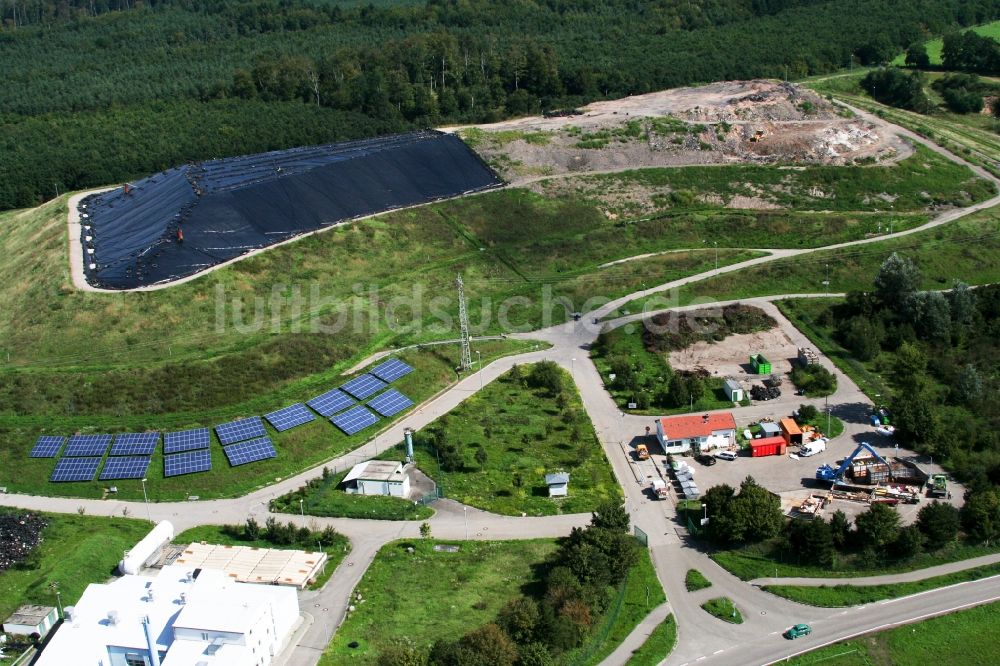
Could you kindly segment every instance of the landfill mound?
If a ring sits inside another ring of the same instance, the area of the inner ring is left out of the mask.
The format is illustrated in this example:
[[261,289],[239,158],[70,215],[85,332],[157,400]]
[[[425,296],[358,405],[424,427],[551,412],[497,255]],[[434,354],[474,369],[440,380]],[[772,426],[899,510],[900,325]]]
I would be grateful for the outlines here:
[[122,187],[85,197],[79,204],[84,274],[93,287],[124,290],[178,280],[261,248],[350,219],[500,186],[499,176],[455,136],[426,130],[391,136],[209,161],[178,167]]
[[568,109],[544,115],[473,127],[454,128],[495,168],[515,185],[553,176],[614,171],[648,167],[665,167],[704,164],[823,164],[840,165],[902,159],[913,151],[888,125],[860,119],[808,89],[790,83],[761,80],[720,82],[698,87],[680,88],[596,103],[577,109]]

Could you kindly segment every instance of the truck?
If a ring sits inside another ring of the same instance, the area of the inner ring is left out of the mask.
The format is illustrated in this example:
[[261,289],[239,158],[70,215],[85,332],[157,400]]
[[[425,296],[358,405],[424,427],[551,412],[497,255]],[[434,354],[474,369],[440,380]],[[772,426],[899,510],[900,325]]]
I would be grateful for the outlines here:
[[651,483],[651,491],[654,497],[658,499],[667,499],[668,495],[668,490],[665,481],[661,479],[653,479]]
[[928,493],[929,497],[944,498],[948,497],[947,478],[945,474],[933,474],[928,480],[927,485]]
[[826,439],[820,438],[806,443],[801,446],[798,455],[801,457],[808,457],[825,451],[826,447]]
[[635,452],[636,458],[639,460],[648,460],[650,456],[649,455],[648,447],[644,444],[637,444]]
[[851,464],[858,455],[864,451],[868,452],[888,469],[891,479],[891,465],[866,442],[861,442],[855,450],[846,458],[842,462],[839,467],[835,469],[829,465],[825,464],[818,468],[816,474],[816,480],[831,482],[836,485],[842,482],[846,470],[850,468]]

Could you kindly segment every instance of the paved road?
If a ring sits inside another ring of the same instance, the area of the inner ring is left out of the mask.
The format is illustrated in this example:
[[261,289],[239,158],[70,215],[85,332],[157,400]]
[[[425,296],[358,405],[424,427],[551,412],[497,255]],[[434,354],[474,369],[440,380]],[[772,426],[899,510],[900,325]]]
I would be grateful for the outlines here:
[[[897,574],[891,574],[840,579],[842,583],[859,586],[897,584],[895,583],[911,582],[985,566],[1000,562],[1000,553],[996,553],[978,557]],[[836,584],[836,579],[808,577],[782,577],[780,578],[760,578],[749,581],[751,585],[761,586],[768,585],[787,585],[816,586]]]
[[[678,620],[678,645],[666,663],[762,663],[785,656],[791,647],[777,635],[793,622],[810,621],[816,633],[795,643],[793,647],[807,649],[894,622],[916,621],[928,612],[947,612],[963,604],[984,602],[1000,595],[996,578],[848,611],[809,608],[769,595],[729,574],[689,543],[675,521],[673,503],[649,500],[644,491],[647,482],[634,479],[629,459],[623,455],[619,444],[643,433],[651,418],[623,414],[610,398],[588,353],[602,326],[590,323],[591,318],[602,318],[629,301],[758,264],[832,248],[842,248],[912,234],[999,204],[999,196],[972,207],[946,212],[920,227],[888,235],[821,248],[772,250],[769,255],[677,280],[617,299],[588,314],[587,321],[567,323],[518,337],[546,340],[553,348],[500,359],[466,378],[414,410],[354,452],[241,498],[201,502],[156,503],[145,507],[142,503],[10,495],[0,496],[0,503],[29,509],[70,513],[82,508],[90,515],[120,516],[125,511],[134,516],[171,520],[180,531],[199,524],[241,523],[249,516],[266,518],[268,501],[320,475],[324,466],[338,471],[402,440],[404,428],[421,429],[517,364],[553,360],[571,372],[624,493],[632,522],[646,532],[656,572],[670,600],[669,608]],[[297,666],[313,666],[343,617],[350,593],[381,546],[394,539],[418,537],[418,523],[291,517],[297,523],[322,527],[329,524],[350,538],[353,549],[322,591],[302,595],[303,607],[313,618],[288,663]],[[587,514],[534,518],[505,517],[444,502],[430,522],[435,536],[446,538],[514,539],[559,536],[590,520]],[[709,617],[698,605],[714,596],[729,596],[743,612],[745,624],[731,625]],[[830,404],[845,405],[870,404],[858,387],[824,358],[823,363],[838,376],[839,387]],[[697,568],[713,583],[712,588],[691,594],[683,587],[686,569]],[[762,308],[784,321],[771,301],[781,298],[817,296],[794,294],[742,300]],[[774,402],[737,412],[743,422],[774,413]],[[963,165],[959,157],[901,128],[900,132]],[[632,645],[666,608],[662,606],[628,641]],[[624,664],[631,650],[622,648],[603,663]],[[616,327],[633,323],[639,316],[618,318],[606,325]],[[810,344],[799,332],[786,329],[798,345]],[[1000,181],[977,169],[978,173],[995,183]],[[847,429],[862,427],[848,421]]]

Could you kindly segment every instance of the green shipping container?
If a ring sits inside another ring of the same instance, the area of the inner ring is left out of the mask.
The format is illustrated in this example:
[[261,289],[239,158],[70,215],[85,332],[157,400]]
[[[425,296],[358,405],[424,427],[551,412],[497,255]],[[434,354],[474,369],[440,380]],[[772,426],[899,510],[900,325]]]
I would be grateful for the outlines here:
[[772,370],[770,362],[760,354],[749,357],[754,374],[771,374]]

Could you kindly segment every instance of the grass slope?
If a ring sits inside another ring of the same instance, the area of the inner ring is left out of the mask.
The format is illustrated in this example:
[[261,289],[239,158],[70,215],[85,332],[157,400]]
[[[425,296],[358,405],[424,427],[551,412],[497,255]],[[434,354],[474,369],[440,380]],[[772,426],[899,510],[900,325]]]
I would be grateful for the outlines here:
[[677,630],[676,622],[671,613],[661,624],[657,626],[639,649],[634,651],[628,663],[631,666],[656,666],[668,656],[676,644]]
[[734,624],[743,624],[743,619],[741,613],[735,606],[731,599],[727,597],[718,597],[701,604],[701,608],[718,619]]
[[376,519],[381,520],[423,520],[433,515],[434,511],[427,506],[416,504],[412,501],[397,497],[351,494],[339,489],[339,485],[350,469],[346,469],[341,472],[318,479],[294,492],[279,497],[271,501],[271,511],[287,513],[296,513],[300,511],[313,516]]
[[[941,65],[942,61],[943,38],[935,38],[924,43],[931,65]],[[995,21],[968,29],[982,36],[989,37],[1000,42],[1000,21]],[[905,63],[905,52],[896,57],[891,64],[902,67]]]
[[[437,639],[453,640],[494,619],[500,608],[510,599],[521,595],[534,576],[533,569],[555,550],[553,540],[454,543],[460,549],[455,553],[434,551],[434,545],[446,543],[431,540],[394,541],[382,548],[356,588],[365,601],[355,603],[357,610],[344,620],[320,661],[322,666],[346,663],[374,664],[379,650],[405,637],[419,646],[429,647]],[[353,649],[347,645],[356,640],[360,645]],[[411,546],[414,554],[406,552]]]
[[823,607],[840,607],[858,605],[906,596],[937,588],[976,580],[1000,574],[1000,563],[917,581],[892,584],[863,586],[859,585],[811,586],[768,585],[761,588],[771,593],[804,604]]
[[[621,498],[621,491],[578,394],[567,373],[561,369],[566,405],[560,410],[555,397],[545,390],[528,388],[508,373],[469,398],[453,411],[441,417],[427,428],[440,429],[442,440],[457,445],[465,464],[460,470],[446,472],[440,468],[433,450],[417,432],[415,456],[418,467],[439,484],[445,496],[468,505],[504,515],[546,515],[592,511],[604,500]],[[543,475],[560,470],[570,472],[569,495],[565,498],[549,498]],[[483,466],[474,458],[475,449],[485,450],[487,457]],[[530,373],[530,366],[518,368],[523,377]],[[399,450],[385,453],[398,459]]]
[[[0,572],[0,617],[5,618],[22,603],[34,603],[51,606],[56,605],[56,597],[50,585],[57,582],[63,606],[74,604],[89,584],[103,582],[112,577],[123,552],[131,548],[149,532],[151,525],[146,521],[118,518],[113,519],[66,514],[42,514],[49,523],[43,533],[43,540],[33,555],[21,566]],[[3,512],[15,512],[5,508]]]
[[889,666],[897,664],[916,664],[935,663],[945,656],[951,666],[979,666],[983,664],[1000,663],[1000,643],[994,639],[1000,628],[1000,603],[993,603],[881,632],[870,634],[861,638],[834,644],[782,662],[794,666],[808,666],[816,663],[825,666]]

